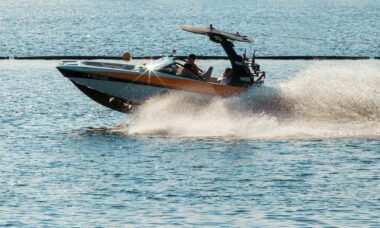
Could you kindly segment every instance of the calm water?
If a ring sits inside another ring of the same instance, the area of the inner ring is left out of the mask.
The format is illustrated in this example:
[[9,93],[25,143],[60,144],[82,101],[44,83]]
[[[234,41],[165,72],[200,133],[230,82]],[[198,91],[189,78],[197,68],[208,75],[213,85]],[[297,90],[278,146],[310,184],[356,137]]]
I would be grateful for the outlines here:
[[208,42],[205,38],[181,31],[177,28],[182,24],[205,25],[213,24],[223,29],[256,37],[257,41],[254,45],[241,45],[241,51],[245,48],[252,50],[256,47],[258,55],[351,55],[380,56],[380,22],[379,18],[380,4],[379,0],[309,0],[255,0],[251,1],[241,0],[226,0],[222,2],[215,0],[150,0],[146,1],[130,0],[103,0],[99,1],[85,0],[31,0],[27,1],[17,0],[1,0],[0,5],[0,56],[71,55],[120,55],[127,50],[136,55],[168,54],[175,47],[180,55],[192,52],[205,55],[222,55],[223,53],[219,46]]
[[[242,98],[216,99],[202,105],[179,94],[173,94],[146,102],[134,115],[121,114],[102,107],[89,99],[79,91],[55,69],[57,61],[28,61],[0,60],[0,226],[139,227],[143,226],[178,227],[206,226],[235,227],[272,227],[301,226],[380,227],[380,61],[260,61],[268,76],[265,86],[249,92]],[[210,55],[222,55],[221,48],[208,42],[206,38],[179,31],[180,24],[209,24],[254,36],[258,39],[254,46],[239,45],[238,50],[257,48],[260,55],[353,55],[380,56],[379,21],[380,4],[377,0],[357,1],[222,1],[140,1],[2,0],[0,4],[0,56],[71,55],[119,55],[127,49],[136,55],[164,54],[177,47],[179,54],[192,53]],[[199,61],[201,67],[214,66],[217,75],[226,67],[226,61]]]

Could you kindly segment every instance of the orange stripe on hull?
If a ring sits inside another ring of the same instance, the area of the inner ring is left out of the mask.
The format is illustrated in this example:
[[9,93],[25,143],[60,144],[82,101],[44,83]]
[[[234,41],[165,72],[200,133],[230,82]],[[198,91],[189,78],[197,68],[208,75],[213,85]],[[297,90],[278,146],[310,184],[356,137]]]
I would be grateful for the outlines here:
[[199,93],[216,96],[220,96],[224,97],[242,94],[247,91],[247,89],[233,86],[223,85],[216,83],[189,80],[177,78],[170,78],[158,76],[153,72],[147,75],[148,72],[141,74],[109,72],[94,72],[95,74],[100,75],[106,76],[119,79],[123,79],[136,82],[149,84],[155,86],[159,86],[186,91]]

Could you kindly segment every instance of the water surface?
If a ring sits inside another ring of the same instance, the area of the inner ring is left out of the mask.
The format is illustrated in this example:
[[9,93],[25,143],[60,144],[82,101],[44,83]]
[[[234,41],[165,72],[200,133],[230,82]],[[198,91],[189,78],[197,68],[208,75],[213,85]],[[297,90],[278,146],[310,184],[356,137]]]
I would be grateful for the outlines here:
[[111,55],[118,56],[128,50],[136,56],[147,55],[168,54],[173,49],[177,49],[179,54],[187,54],[191,52],[201,55],[224,55],[219,45],[210,43],[205,37],[195,35],[179,30],[178,26],[186,24],[207,26],[212,23],[215,27],[256,37],[256,43],[252,45],[241,45],[238,51],[242,52],[246,48],[251,52],[255,47],[258,55],[343,55],[380,56],[380,24],[379,20],[380,2],[376,0],[329,0],[307,1],[299,0],[263,1],[227,0],[222,2],[215,0],[198,1],[194,0],[150,0],[146,1],[124,0],[79,1],[73,0],[33,0],[29,1],[13,0],[1,0],[0,5],[0,56],[74,55]]
[[[1,76],[0,137],[0,217],[1,225],[34,226],[218,226],[226,227],[237,226],[348,226],[355,227],[380,225],[379,172],[380,152],[379,65],[378,61],[260,61],[268,73],[267,88],[276,88],[274,94],[286,100],[301,99],[293,108],[272,112],[278,108],[278,103],[257,112],[245,109],[253,103],[242,101],[236,106],[233,99],[216,100],[203,107],[191,107],[178,96],[170,96],[146,104],[137,115],[125,115],[102,107],[85,96],[55,70],[56,61],[0,61]],[[221,72],[227,62],[222,61],[200,62],[201,66],[213,65],[217,66],[216,72]],[[229,107],[237,107],[240,112],[229,111]],[[315,106],[311,101],[320,101]]]

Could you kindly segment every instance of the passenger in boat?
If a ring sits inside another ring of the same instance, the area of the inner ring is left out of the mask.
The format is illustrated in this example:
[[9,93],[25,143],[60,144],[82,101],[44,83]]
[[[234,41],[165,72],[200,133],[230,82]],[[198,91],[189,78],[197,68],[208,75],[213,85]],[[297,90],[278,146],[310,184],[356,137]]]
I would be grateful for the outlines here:
[[213,69],[213,67],[209,67],[209,69],[205,72],[201,74],[201,71],[195,63],[196,58],[197,58],[195,54],[190,54],[187,59],[187,63],[183,65],[183,67],[179,69],[178,74],[179,75],[185,77],[186,77],[208,81],[210,80]]
[[231,82],[233,76],[233,72],[232,68],[226,68],[223,74],[223,78],[221,79],[220,84],[225,85],[229,85]]

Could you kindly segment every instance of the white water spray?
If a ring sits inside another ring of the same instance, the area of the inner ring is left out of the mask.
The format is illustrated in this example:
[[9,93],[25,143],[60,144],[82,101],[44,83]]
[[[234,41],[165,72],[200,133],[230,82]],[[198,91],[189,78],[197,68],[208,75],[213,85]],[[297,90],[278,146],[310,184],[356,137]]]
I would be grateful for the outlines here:
[[380,69],[377,65],[370,62],[362,62],[346,61],[342,63],[332,63],[320,62],[299,73],[286,82],[280,84],[274,88],[266,87],[254,88],[243,96],[225,99],[216,98],[207,103],[202,103],[178,93],[168,95],[151,99],[141,106],[133,122],[128,128],[128,134],[161,134],[182,137],[217,137],[263,139],[315,139],[338,138],[380,138]]

